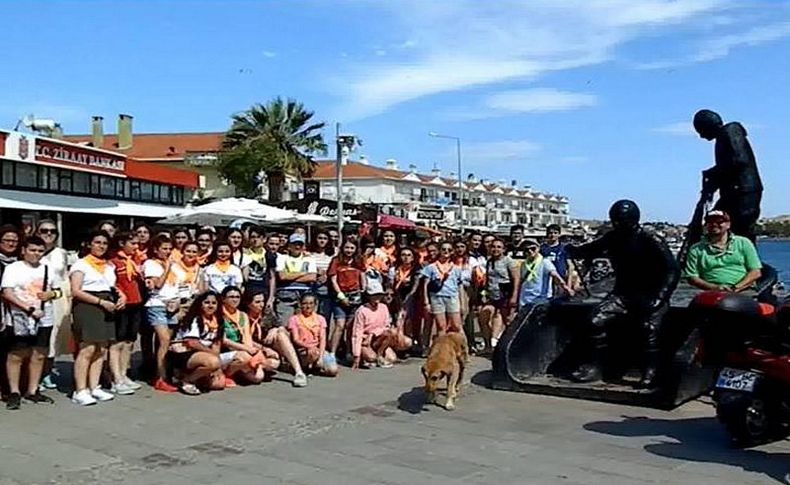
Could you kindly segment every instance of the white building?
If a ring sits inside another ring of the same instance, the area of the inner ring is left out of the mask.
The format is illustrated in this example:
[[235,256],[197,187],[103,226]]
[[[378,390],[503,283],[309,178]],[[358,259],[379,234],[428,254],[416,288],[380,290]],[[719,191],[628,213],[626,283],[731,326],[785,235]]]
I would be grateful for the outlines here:
[[[405,208],[411,219],[422,222],[440,222],[452,226],[458,219],[458,179],[445,177],[435,168],[431,174],[417,174],[413,167],[408,171],[399,170],[396,160],[387,160],[385,168],[373,166],[364,161],[350,162],[343,167],[343,180],[342,193],[344,201],[355,203],[374,203]],[[568,225],[568,197],[536,191],[528,186],[518,187],[514,180],[510,183],[479,180],[470,175],[464,183],[464,214],[465,226],[477,226],[493,228],[518,224],[540,228],[552,223]],[[320,181],[320,197],[328,199],[337,199],[336,164],[335,160],[320,160],[311,180]]]

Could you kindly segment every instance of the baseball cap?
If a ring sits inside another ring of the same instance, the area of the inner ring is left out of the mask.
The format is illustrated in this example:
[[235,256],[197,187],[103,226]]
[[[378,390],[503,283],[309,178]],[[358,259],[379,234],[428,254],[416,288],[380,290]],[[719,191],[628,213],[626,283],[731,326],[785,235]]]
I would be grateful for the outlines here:
[[705,218],[706,222],[710,220],[720,219],[729,222],[731,217],[725,211],[719,210],[713,210],[708,212]]
[[540,245],[537,240],[536,240],[532,238],[526,238],[528,239],[524,239],[521,243],[521,246],[525,248],[532,246],[537,246],[539,247]]
[[366,294],[369,296],[374,296],[383,295],[384,293],[383,287],[381,282],[378,279],[370,278],[367,281]]
[[306,243],[306,239],[304,235],[298,233],[294,233],[289,236],[289,243],[300,243],[304,244]]

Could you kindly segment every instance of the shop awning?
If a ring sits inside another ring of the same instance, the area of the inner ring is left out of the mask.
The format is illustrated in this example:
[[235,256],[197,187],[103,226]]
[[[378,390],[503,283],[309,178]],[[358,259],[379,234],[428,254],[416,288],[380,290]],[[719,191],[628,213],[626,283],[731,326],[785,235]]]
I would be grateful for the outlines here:
[[380,214],[378,218],[378,225],[380,229],[401,229],[408,230],[413,229],[417,226],[413,221],[403,218],[386,214]]
[[84,197],[62,195],[49,193],[40,193],[0,189],[0,207],[23,210],[96,214],[104,214],[108,215],[159,218],[167,217],[178,212],[183,211],[182,207],[140,203]]

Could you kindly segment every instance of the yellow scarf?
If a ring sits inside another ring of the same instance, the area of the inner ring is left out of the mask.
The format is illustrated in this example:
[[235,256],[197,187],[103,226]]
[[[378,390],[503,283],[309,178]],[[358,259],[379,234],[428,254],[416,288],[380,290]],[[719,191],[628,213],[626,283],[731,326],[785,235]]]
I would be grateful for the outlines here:
[[128,281],[132,281],[137,275],[137,267],[132,257],[127,255],[124,251],[118,251],[117,255],[124,263],[127,277]]
[[230,269],[231,263],[230,261],[221,261],[217,260],[214,264],[218,270],[219,269],[222,273],[225,273]]
[[104,275],[105,270],[107,263],[106,259],[99,258],[91,254],[88,254],[82,259],[100,274]]

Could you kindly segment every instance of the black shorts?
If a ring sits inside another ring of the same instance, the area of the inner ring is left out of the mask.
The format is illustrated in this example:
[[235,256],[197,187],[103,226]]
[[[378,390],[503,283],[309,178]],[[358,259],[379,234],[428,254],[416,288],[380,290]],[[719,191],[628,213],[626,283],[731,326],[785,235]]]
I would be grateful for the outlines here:
[[42,348],[49,349],[53,327],[43,327],[38,329],[36,335],[30,336],[17,336],[13,334],[12,329],[8,329],[7,334],[8,349],[11,351],[18,350],[23,350],[33,348]]
[[117,314],[115,323],[116,331],[116,341],[121,342],[135,342],[142,322],[144,307],[141,305],[130,305]]
[[174,370],[187,371],[187,366],[189,359],[198,351],[191,350],[184,352],[175,352],[169,351],[166,355],[166,360],[168,365]]

